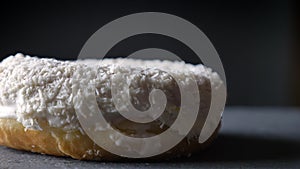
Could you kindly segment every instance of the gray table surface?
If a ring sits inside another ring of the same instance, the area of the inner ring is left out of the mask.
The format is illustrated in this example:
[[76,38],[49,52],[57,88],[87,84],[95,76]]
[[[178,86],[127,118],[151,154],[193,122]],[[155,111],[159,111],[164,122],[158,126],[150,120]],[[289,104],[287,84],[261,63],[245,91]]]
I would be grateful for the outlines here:
[[152,162],[142,161],[144,162],[124,162],[120,163],[106,162],[80,161],[69,158],[64,158],[19,151],[4,147],[0,147],[0,168],[28,168],[32,169],[49,168],[85,168],[89,169],[104,168],[122,168],[126,169],[133,168],[220,168],[300,168],[300,109],[296,108],[261,108],[239,107],[230,107],[225,110],[223,118],[223,125],[218,138],[208,149],[201,153],[188,158],[176,159],[172,161]]

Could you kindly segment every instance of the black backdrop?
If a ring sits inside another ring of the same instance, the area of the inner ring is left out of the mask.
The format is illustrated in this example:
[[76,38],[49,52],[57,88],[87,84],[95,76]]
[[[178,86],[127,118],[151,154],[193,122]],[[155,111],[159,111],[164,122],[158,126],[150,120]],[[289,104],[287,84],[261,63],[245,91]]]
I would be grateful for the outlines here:
[[[290,1],[217,1],[204,2],[175,0],[169,1],[132,1],[29,1],[19,2],[9,1],[0,5],[0,55],[1,59],[18,52],[46,57],[54,57],[58,59],[75,59],[84,43],[94,32],[107,23],[122,16],[138,12],[152,11],[170,13],[186,19],[199,27],[211,40],[218,52],[223,62],[227,77],[228,95],[228,105],[253,105],[257,106],[272,105],[278,106],[297,105],[297,86],[294,80],[297,75],[294,68],[298,66],[298,59],[293,51],[295,47],[294,43],[295,23],[296,24],[294,2]],[[176,50],[185,61],[193,63],[197,62],[190,51],[183,49],[181,44],[176,42],[171,43],[170,39],[163,37],[138,36],[128,41],[130,45],[119,45],[109,55],[116,56],[128,55],[128,52],[139,48],[155,46],[159,42],[160,47]]]

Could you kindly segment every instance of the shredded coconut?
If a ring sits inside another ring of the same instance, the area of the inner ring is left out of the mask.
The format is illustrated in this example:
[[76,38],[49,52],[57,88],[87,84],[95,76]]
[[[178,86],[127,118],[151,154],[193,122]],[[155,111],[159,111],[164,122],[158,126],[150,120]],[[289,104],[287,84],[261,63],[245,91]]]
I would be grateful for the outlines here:
[[[142,83],[144,76],[148,75],[149,79],[154,83],[166,88],[171,85],[172,80],[166,75],[152,68],[171,71],[182,79],[183,83],[188,83],[191,73],[196,77],[199,87],[209,78],[212,87],[218,87],[221,83],[219,76],[210,69],[200,64],[196,66],[182,62],[163,61],[155,60],[148,61],[128,59],[106,59],[102,61],[96,60],[64,61],[26,56],[22,54],[18,54],[7,58],[0,63],[0,117],[3,118],[8,113],[7,117],[10,118],[14,117],[18,121],[27,129],[42,130],[39,125],[39,120],[47,120],[51,127],[57,127],[69,130],[80,129],[80,125],[76,116],[73,103],[72,89],[74,72],[80,69],[87,71],[82,74],[78,74],[74,76],[90,75],[96,86],[96,95],[101,95],[101,98],[97,98],[97,101],[105,111],[115,113],[116,111],[112,103],[112,99],[110,95],[111,83],[110,76],[125,71],[144,70],[144,75],[141,74],[139,83],[132,84],[133,88],[131,94],[135,96],[132,101],[137,105],[140,105],[139,109],[144,110],[149,107],[148,101],[141,101],[136,98],[141,98],[139,94],[146,92],[143,87],[139,88],[134,86]],[[168,124],[168,121],[161,120],[161,126]],[[177,107],[169,107],[168,110],[173,111]],[[10,112],[6,112],[9,108]],[[11,109],[13,105],[14,109]]]

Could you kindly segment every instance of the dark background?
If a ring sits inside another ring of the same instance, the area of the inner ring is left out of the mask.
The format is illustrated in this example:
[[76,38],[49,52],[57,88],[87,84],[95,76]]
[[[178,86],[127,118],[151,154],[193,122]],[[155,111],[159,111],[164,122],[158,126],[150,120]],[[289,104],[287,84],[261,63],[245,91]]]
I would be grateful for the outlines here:
[[[228,105],[273,106],[300,106],[299,74],[300,70],[299,47],[299,27],[297,13],[296,2],[292,1],[212,1],[208,2],[186,1],[150,1],[45,1],[41,2],[37,1],[13,2],[15,1],[3,2],[0,6],[0,55],[1,59],[18,52],[26,54],[47,57],[54,57],[58,59],[75,59],[84,43],[94,32],[107,23],[122,16],[139,12],[163,12],[173,14],[188,20],[200,28],[208,37],[214,45],[220,56],[226,72],[228,92]],[[174,50],[182,54],[181,56],[186,62],[197,63],[192,53],[181,44],[169,38],[156,36],[138,36],[122,41],[109,55],[118,56],[126,55],[130,51],[155,46]]]

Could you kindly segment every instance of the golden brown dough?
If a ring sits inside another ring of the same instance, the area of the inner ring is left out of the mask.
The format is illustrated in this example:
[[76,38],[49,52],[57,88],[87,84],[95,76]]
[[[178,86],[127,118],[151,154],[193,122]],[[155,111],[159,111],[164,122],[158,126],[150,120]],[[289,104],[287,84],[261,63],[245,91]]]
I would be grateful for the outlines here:
[[[33,130],[24,130],[22,124],[12,119],[0,119],[0,145],[2,145],[21,150],[25,150],[39,153],[52,155],[59,156],[70,156],[73,158],[83,160],[106,160],[108,161],[123,160],[127,159],[112,154],[101,148],[95,144],[93,142],[87,135],[82,135],[79,130],[66,132],[58,128],[49,127],[46,123],[41,123],[44,129],[43,131]],[[154,159],[161,159],[162,156],[166,158],[170,158],[178,156],[188,155],[192,153],[195,153],[204,148],[212,142],[215,138],[220,127],[219,126],[211,138],[203,144],[199,144],[197,139],[187,141],[186,138],[173,148],[167,152],[166,152],[161,155],[151,158]]]

